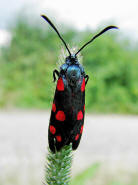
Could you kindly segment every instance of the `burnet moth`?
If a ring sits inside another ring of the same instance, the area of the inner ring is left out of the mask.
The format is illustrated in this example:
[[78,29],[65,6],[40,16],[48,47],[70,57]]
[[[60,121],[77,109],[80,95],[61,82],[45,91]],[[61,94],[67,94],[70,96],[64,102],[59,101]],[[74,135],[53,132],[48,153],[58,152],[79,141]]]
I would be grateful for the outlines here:
[[49,147],[53,153],[60,150],[63,146],[68,145],[72,142],[72,148],[73,150],[77,149],[78,145],[79,145],[83,130],[85,110],[85,87],[87,84],[89,77],[85,72],[83,67],[79,62],[77,56],[80,51],[89,44],[93,41],[99,36],[105,32],[111,29],[117,29],[117,27],[115,26],[109,26],[104,29],[93,37],[92,38],[92,39],[82,46],[75,54],[70,52],[69,48],[57,29],[47,16],[43,15],[42,14],[42,18],[49,23],[49,24],[55,31],[63,43],[69,54],[70,55],[65,58],[65,62],[64,64],[60,66],[60,71],[59,71],[55,69],[53,72],[53,78],[55,83],[56,79],[56,75],[58,78],[52,107],[48,132]]

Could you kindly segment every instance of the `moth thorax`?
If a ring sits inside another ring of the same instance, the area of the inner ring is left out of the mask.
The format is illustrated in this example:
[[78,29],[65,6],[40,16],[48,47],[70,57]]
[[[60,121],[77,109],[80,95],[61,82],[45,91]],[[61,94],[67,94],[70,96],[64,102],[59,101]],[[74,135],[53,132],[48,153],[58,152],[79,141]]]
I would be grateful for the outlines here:
[[67,72],[67,77],[69,84],[73,86],[76,85],[76,84],[80,78],[81,76],[81,72],[79,66],[75,65],[72,65],[68,67]]

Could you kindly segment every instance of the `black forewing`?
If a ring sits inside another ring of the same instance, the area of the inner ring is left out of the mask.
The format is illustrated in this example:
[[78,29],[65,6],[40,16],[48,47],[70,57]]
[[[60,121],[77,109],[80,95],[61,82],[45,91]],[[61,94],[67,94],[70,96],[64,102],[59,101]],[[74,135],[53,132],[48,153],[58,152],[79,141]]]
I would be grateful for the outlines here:
[[[82,78],[80,83],[76,88],[72,88],[69,86],[68,85],[66,79],[63,79],[64,87],[64,91],[60,91],[56,88],[54,99],[54,101],[53,101],[56,107],[56,110],[52,111],[54,110],[51,111],[50,123],[49,127],[52,125],[56,129],[56,133],[54,134],[51,133],[49,128],[49,136],[48,135],[49,141],[49,145],[50,149],[54,152],[59,150],[65,145],[72,143],[72,148],[75,149],[78,147],[81,137],[80,129],[84,122],[84,114],[85,94],[85,90],[83,93],[81,90],[81,86],[83,78]],[[56,116],[58,113],[58,111],[60,111],[64,112],[65,116],[65,120],[63,121],[61,121],[57,120]],[[82,111],[83,117],[81,120],[77,120],[77,116],[79,111]],[[61,137],[61,141],[59,142],[56,137],[59,136]],[[79,136],[77,140],[75,139],[78,133],[79,135]]]

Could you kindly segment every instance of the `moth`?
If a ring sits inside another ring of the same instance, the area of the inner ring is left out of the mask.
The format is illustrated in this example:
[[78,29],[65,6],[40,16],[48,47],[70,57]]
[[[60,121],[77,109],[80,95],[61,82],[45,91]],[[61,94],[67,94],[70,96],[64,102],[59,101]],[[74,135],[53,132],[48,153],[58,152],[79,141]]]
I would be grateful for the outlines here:
[[52,107],[49,125],[48,132],[48,136],[49,146],[50,150],[54,153],[60,150],[63,146],[68,145],[72,142],[72,148],[73,150],[77,149],[78,146],[80,142],[83,130],[85,111],[85,88],[89,79],[89,77],[85,72],[84,68],[83,67],[79,62],[77,56],[83,48],[84,48],[98,37],[104,33],[105,32],[111,29],[117,29],[117,27],[115,26],[109,26],[105,28],[100,32],[93,37],[92,36],[91,40],[86,43],[75,53],[71,53],[66,43],[62,37],[57,29],[51,21],[46,15],[42,15],[42,17],[54,30],[57,34],[60,39],[63,43],[69,54],[65,59],[65,63],[60,66],[60,70],[59,71],[55,69],[53,72],[53,75],[54,83],[57,79],[57,83],[53,102]]

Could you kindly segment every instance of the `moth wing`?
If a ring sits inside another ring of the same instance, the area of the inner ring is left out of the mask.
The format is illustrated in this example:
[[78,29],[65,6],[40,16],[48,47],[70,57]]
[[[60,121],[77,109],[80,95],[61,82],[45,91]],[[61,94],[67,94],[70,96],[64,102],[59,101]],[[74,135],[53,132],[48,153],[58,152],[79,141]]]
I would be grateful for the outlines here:
[[80,134],[78,139],[73,141],[72,144],[72,149],[75,150],[78,148],[81,138],[82,135]]
[[55,143],[53,135],[49,132],[51,131],[48,131],[48,135],[49,147],[52,152],[55,153],[56,148],[55,150],[55,144],[53,143]]
[[74,128],[74,131],[72,139],[72,149],[75,150],[78,148],[81,138],[83,130],[84,120],[81,120],[77,121],[77,123]]
[[64,131],[61,127],[60,128],[58,124],[57,123],[58,127],[55,126],[54,128],[56,128],[56,132],[53,132],[52,134],[52,129],[53,125],[51,124],[50,123],[49,128],[48,135],[49,147],[54,154],[55,152],[60,150],[65,144],[66,139]]

